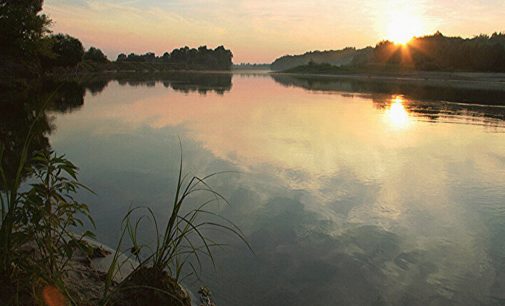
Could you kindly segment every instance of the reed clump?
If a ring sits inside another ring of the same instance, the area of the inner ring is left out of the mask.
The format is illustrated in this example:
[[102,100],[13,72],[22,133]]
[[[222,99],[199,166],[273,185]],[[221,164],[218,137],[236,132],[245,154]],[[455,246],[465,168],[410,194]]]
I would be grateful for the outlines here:
[[[240,239],[252,251],[242,232],[234,223],[212,211],[211,205],[222,202],[229,204],[227,200],[210,186],[208,182],[210,178],[223,173],[216,173],[203,177],[183,175],[183,165],[181,156],[177,183],[173,202],[166,207],[171,211],[164,228],[154,213],[150,208],[131,208],[123,220],[122,234],[116,250],[117,255],[121,249],[129,252],[139,264],[135,270],[121,282],[113,286],[114,275],[120,268],[121,264],[117,259],[110,267],[106,282],[103,299],[103,304],[126,305],[155,305],[192,305],[186,290],[179,285],[182,280],[191,276],[199,277],[202,267],[203,260],[207,259],[215,266],[212,248],[225,246],[209,238],[206,233],[210,230],[217,230],[226,232]],[[150,220],[156,234],[154,246],[140,245],[138,237],[139,228],[146,229],[140,225],[146,218]],[[206,194],[204,202],[199,203],[192,203],[192,196],[199,193]],[[135,219],[132,215],[140,209],[144,209],[146,213]]]

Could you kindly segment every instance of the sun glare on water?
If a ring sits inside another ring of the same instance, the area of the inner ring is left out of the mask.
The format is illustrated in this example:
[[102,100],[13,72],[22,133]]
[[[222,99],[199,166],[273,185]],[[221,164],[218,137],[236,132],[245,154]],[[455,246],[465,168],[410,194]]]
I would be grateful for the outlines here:
[[402,129],[406,128],[411,124],[411,120],[409,114],[404,105],[404,100],[402,96],[397,96],[392,99],[389,108],[385,110],[386,120],[390,125],[396,129]]
[[406,44],[415,36],[420,36],[423,32],[423,27],[422,23],[419,18],[415,16],[405,12],[396,12],[390,14],[388,28],[387,39],[392,41],[398,44]]

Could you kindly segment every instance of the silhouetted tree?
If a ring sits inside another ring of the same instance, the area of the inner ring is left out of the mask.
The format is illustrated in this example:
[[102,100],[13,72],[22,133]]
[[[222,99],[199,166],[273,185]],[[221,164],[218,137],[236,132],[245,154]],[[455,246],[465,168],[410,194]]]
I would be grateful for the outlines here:
[[108,60],[104,53],[99,49],[94,47],[90,47],[84,54],[83,59],[86,60],[95,62],[102,63],[108,62]]
[[123,53],[119,54],[116,60],[118,62],[122,62],[127,60],[127,55]]
[[47,30],[50,20],[43,14],[38,14],[42,9],[42,5],[43,1],[39,0],[0,0],[0,40],[3,44],[0,44],[0,49],[3,54],[8,53],[16,53],[20,52],[24,55],[36,55],[40,47],[40,41]]
[[199,70],[203,69],[220,70],[227,70],[231,69],[233,55],[231,51],[221,46],[218,47],[213,50],[206,47],[208,46],[202,46],[197,49],[186,47],[175,49],[170,53],[166,52],[158,58],[153,52],[149,52],[142,55],[138,55],[134,53],[130,53],[128,56],[121,54],[117,57],[117,62],[139,62],[162,63],[168,64],[172,69],[195,69]]
[[166,63],[170,61],[170,54],[167,52],[166,52],[162,55],[161,60],[162,61]]
[[374,50],[374,56],[370,59],[369,64],[390,66],[402,69],[406,68],[420,70],[451,71],[474,71],[505,72],[505,35],[500,33],[495,33],[491,36],[485,35],[480,35],[470,39],[464,39],[460,37],[446,37],[441,32],[437,32],[433,35],[415,38],[406,46],[397,45],[389,41],[384,41],[377,44]]
[[84,49],[81,42],[77,38],[64,34],[56,34],[49,37],[52,45],[52,49],[54,56],[50,57],[45,60],[46,67],[50,68],[54,66],[61,67],[69,67],[74,66],[81,62],[84,54]]
[[44,14],[40,14],[42,7],[43,1],[39,0],[0,0],[0,77],[8,77],[12,78],[13,76],[28,77],[38,75],[40,72],[39,55],[49,53],[48,42],[44,40],[44,36],[47,32],[50,21]]

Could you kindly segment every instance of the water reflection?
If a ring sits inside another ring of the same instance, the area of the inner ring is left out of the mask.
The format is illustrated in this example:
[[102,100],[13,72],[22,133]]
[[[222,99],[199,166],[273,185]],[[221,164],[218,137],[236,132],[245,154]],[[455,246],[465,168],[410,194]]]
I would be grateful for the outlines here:
[[391,126],[397,129],[404,129],[408,127],[411,123],[411,119],[407,110],[404,105],[404,98],[401,96],[395,96],[391,98],[391,102],[387,109],[386,109],[384,113],[387,121]]
[[[339,92],[377,94],[396,95],[400,94],[413,100],[434,101],[438,102],[443,101],[466,103],[474,103],[484,105],[505,105],[505,85],[495,82],[490,85],[485,82],[467,82],[463,79],[458,82],[453,82],[449,83],[444,80],[433,80],[426,82],[403,82],[401,79],[381,80],[370,78],[342,79],[331,77],[296,76],[290,75],[274,74],[272,77],[276,82],[285,86],[291,86],[300,87],[309,90],[326,92],[328,91]],[[483,86],[483,89],[477,86]]]
[[181,72],[176,73],[170,72],[148,73],[117,73],[109,75],[97,76],[91,80],[94,82],[104,82],[117,81],[120,85],[154,87],[158,84],[162,84],[166,88],[171,88],[175,91],[186,93],[196,92],[203,95],[209,92],[213,92],[221,95],[231,90],[232,82],[231,83],[232,75],[229,73],[203,73]]
[[[504,127],[505,113],[505,87],[494,87],[487,90],[453,86],[434,86],[418,84],[404,84],[396,82],[389,83],[363,79],[351,80],[341,80],[337,78],[314,78],[301,76],[273,75],[273,79],[284,86],[297,87],[314,92],[329,93],[337,93],[343,96],[363,96],[372,98],[376,107],[380,109],[385,109],[389,107],[391,98],[400,96],[409,101],[402,104],[410,116],[414,116],[419,120],[436,122],[483,125],[497,131]],[[398,111],[398,119],[406,117]]]
[[84,105],[85,96],[88,91],[92,96],[96,96],[106,89],[111,81],[115,81],[124,86],[143,86],[152,87],[159,83],[176,91],[186,93],[197,92],[204,95],[211,91],[221,95],[231,89],[231,74],[163,73],[118,73],[120,74],[101,75],[63,81],[49,80],[34,81],[27,87],[22,89],[14,88],[5,88],[0,94],[0,142],[4,148],[4,157],[2,161],[2,165],[6,171],[8,180],[14,178],[23,146],[29,131],[32,126],[32,143],[29,149],[29,156],[36,151],[50,149],[48,138],[55,129],[53,114],[62,113],[70,113],[79,109]]
[[9,184],[16,174],[23,147],[30,131],[31,141],[28,151],[28,158],[36,151],[50,149],[48,137],[55,129],[51,112],[69,113],[82,107],[84,101],[85,87],[75,82],[34,81],[29,88],[19,89],[3,90],[0,94],[0,142],[4,150],[3,153],[2,166],[6,173],[6,178]]
[[[217,271],[206,269],[203,277],[216,296],[219,305],[496,305],[505,298],[504,233],[505,139],[498,132],[503,125],[503,110],[495,107],[434,102],[383,93],[343,91],[326,82],[327,89],[314,91],[299,86],[283,87],[268,77],[233,76],[233,88],[231,78],[202,82],[198,77],[181,77],[164,79],[122,80],[94,83],[95,95],[84,94],[84,105],[66,113],[55,112],[49,143],[80,166],[82,181],[96,192],[98,196],[81,195],[96,217],[98,238],[113,245],[119,232],[120,217],[131,206],[149,205],[161,219],[165,217],[177,177],[178,135],[182,138],[187,169],[198,175],[230,169],[234,174],[216,177],[210,183],[230,201],[231,205],[218,208],[219,213],[231,219],[241,227],[256,251],[255,257],[239,246],[216,253]],[[198,90],[180,91],[174,83]],[[230,88],[222,94],[211,88]],[[143,239],[152,239],[149,233],[142,233]],[[219,241],[229,241],[213,232]],[[198,89],[208,89],[203,96]],[[201,282],[187,284],[197,287]]]

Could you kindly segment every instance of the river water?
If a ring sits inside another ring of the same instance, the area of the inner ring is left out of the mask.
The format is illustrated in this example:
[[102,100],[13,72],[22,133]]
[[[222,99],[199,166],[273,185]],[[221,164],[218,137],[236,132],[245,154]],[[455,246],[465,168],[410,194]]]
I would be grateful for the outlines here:
[[[201,284],[210,287],[218,306],[254,305],[504,305],[505,298],[505,106],[505,92],[405,86],[337,80],[256,74],[172,74],[154,77],[124,76],[116,79],[89,82],[74,89],[67,84],[69,94],[47,114],[47,142],[56,152],[63,153],[80,168],[80,179],[97,194],[82,193],[78,197],[88,203],[95,218],[97,238],[107,244],[115,246],[120,231],[121,219],[130,207],[144,206],[152,208],[161,224],[167,219],[177,180],[181,141],[184,173],[201,176],[225,170],[207,182],[230,203],[221,202],[213,209],[241,228],[254,253],[237,239],[222,233],[208,234],[231,245],[214,251],[216,268],[205,261],[200,281],[189,278],[184,282],[195,291]],[[151,223],[147,222],[141,228],[139,236],[149,244],[153,240]],[[211,195],[203,193],[188,200],[196,203]]]

